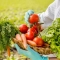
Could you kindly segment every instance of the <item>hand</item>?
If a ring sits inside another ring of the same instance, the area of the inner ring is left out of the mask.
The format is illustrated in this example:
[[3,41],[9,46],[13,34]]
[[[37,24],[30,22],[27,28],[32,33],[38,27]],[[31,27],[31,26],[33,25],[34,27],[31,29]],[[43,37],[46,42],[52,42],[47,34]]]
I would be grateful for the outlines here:
[[24,17],[26,22],[29,23],[29,18],[31,14],[34,14],[34,11],[33,10],[29,10],[25,13],[25,17]]
[[27,45],[27,49],[25,50],[21,49],[16,43],[15,46],[19,54],[22,54],[26,56],[32,60],[48,60],[48,57],[46,57],[42,56],[29,47],[29,45]]
[[[37,28],[41,29],[41,24],[42,24],[44,23],[36,22],[36,24],[31,24],[29,21],[29,19],[30,15],[34,14],[34,11],[32,10],[28,10],[25,14],[25,20],[28,24],[29,22],[29,27],[33,26],[34,25],[38,26],[39,24],[39,27]],[[43,30],[43,29],[42,28],[42,30]]]
[[[48,57],[41,56],[40,54],[36,52],[32,49],[31,49],[29,45],[27,45],[27,42],[25,41],[27,41],[24,34],[19,35],[21,34],[16,34],[16,37],[14,38],[15,46],[19,54],[22,54],[26,56],[32,60],[48,60]],[[23,43],[20,43],[21,42]],[[22,45],[21,46],[21,44],[22,44]],[[23,49],[23,47],[24,47],[24,48]],[[24,49],[25,49],[25,50],[24,51]]]

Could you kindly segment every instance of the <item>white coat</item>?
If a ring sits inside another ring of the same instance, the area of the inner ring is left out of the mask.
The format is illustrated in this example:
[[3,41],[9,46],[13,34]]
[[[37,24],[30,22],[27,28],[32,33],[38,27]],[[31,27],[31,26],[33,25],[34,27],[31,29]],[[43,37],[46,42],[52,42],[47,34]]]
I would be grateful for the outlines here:
[[52,21],[56,19],[56,18],[60,18],[60,0],[56,0],[51,4],[50,4],[45,12],[41,13],[38,14],[40,19],[40,22],[45,24],[42,25],[43,28],[49,27],[47,26],[51,25]]

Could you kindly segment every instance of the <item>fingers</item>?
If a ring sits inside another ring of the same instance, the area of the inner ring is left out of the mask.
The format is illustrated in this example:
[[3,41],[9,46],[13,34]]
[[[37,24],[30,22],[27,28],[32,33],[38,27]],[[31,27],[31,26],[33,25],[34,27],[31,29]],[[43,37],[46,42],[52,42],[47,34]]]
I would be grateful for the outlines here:
[[24,54],[25,52],[25,50],[21,49],[16,43],[15,46],[17,50],[20,54]]
[[40,54],[35,51],[31,48],[30,48],[29,44],[27,50],[32,53],[33,56],[40,57]]
[[35,13],[34,12],[33,10],[28,10],[28,14],[30,15]]
[[29,23],[28,21],[29,17],[29,16],[28,12],[26,12],[24,17],[26,22]]
[[30,15],[34,13],[34,11],[33,10],[29,10],[25,13],[25,17],[24,17],[26,22],[29,23],[29,19]]

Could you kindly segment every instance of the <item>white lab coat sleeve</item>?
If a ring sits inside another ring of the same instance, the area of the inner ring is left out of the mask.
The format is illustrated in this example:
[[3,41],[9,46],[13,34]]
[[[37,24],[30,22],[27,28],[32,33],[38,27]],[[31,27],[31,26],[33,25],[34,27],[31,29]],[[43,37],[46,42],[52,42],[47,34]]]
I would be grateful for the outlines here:
[[56,18],[60,18],[60,0],[56,0],[56,5],[55,16],[54,21]]
[[40,18],[39,21],[41,23],[45,23],[43,24],[42,24],[42,28],[45,28],[49,26],[50,24],[51,26],[51,24],[54,19],[55,6],[56,5],[55,1],[51,4],[50,4],[45,12],[41,13],[38,14],[39,18]]

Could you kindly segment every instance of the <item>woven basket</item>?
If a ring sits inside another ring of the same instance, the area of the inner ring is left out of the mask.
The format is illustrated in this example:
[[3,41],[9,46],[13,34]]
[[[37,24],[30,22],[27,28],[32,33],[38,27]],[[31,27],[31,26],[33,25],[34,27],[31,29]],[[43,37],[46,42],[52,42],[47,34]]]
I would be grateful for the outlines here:
[[43,47],[31,46],[30,47],[34,50],[40,54],[44,55],[53,54],[53,53],[50,48],[50,46],[48,46],[44,45]]

